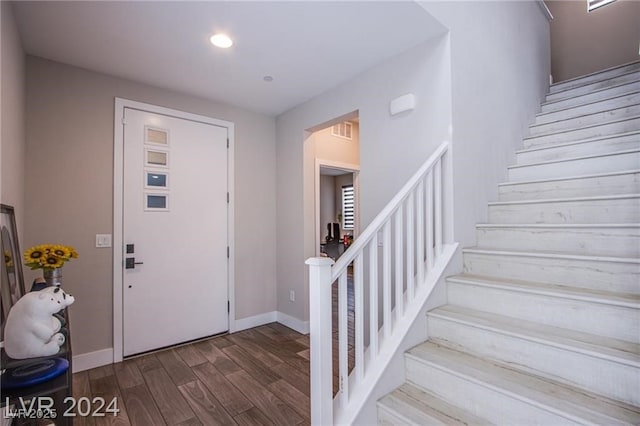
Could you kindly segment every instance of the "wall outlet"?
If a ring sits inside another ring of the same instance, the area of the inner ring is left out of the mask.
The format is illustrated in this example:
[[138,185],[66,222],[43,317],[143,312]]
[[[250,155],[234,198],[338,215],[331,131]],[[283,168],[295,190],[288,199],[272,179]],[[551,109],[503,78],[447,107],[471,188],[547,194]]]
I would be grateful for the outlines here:
[[290,290],[290,297],[289,295],[290,302],[295,302],[295,292],[294,290]]

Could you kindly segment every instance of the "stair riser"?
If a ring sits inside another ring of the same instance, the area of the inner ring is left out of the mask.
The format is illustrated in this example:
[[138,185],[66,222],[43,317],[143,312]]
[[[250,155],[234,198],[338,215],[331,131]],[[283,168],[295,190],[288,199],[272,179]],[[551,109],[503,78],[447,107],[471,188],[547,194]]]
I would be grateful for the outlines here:
[[600,124],[589,127],[577,128],[570,130],[547,134],[534,136],[526,138],[523,143],[525,148],[529,148],[577,141],[585,139],[608,136],[640,130],[640,116],[634,118],[621,121]]
[[447,290],[449,304],[549,325],[637,343],[640,342],[640,311],[636,309],[586,301],[569,299],[523,292],[508,289],[488,287],[449,281]]
[[[377,416],[378,420],[377,424],[380,426],[395,426],[399,425],[414,426],[422,426],[421,424],[414,422],[409,421],[404,417],[398,414],[391,410],[386,409],[386,407],[378,405],[377,410]],[[438,426],[449,426],[435,417],[429,416],[429,425]]]
[[430,339],[441,340],[448,346],[483,357],[514,365],[525,371],[555,380],[631,404],[640,405],[640,371],[636,368],[606,359],[599,358],[515,336],[504,334],[462,323],[450,321],[434,316],[428,316],[428,334]]
[[422,422],[413,421],[404,416],[403,415],[402,407],[387,407],[379,402],[378,403],[377,408],[378,426],[395,426],[399,425],[416,426],[421,426],[425,424],[432,426],[449,426],[453,423],[450,418],[449,421],[444,421],[434,416],[431,416],[426,413],[420,413],[424,418]]
[[554,93],[560,91],[607,79],[631,72],[636,70],[640,70],[640,62],[635,62],[626,65],[606,70],[586,76],[553,84],[550,88],[550,93]]
[[418,426],[429,425],[460,426],[486,424],[486,420],[478,418],[465,411],[438,398],[411,384],[406,383],[376,402],[378,411],[388,424],[399,425],[413,425]]
[[438,368],[434,364],[418,361],[408,356],[406,360],[407,380],[427,390],[443,399],[495,424],[524,424],[573,425],[578,424],[558,415],[518,399],[514,397],[500,392]]
[[596,226],[592,228],[521,228],[477,227],[478,247],[502,250],[537,251],[548,251],[571,254],[598,256],[627,257],[640,257],[640,235],[637,228],[600,228]]
[[580,127],[587,126],[609,121],[619,120],[632,117],[640,114],[640,105],[634,105],[625,107],[568,119],[553,122],[549,123],[531,126],[529,130],[530,137],[555,132],[570,130]]
[[[385,409],[378,406],[377,415],[378,420],[377,424],[380,426],[396,426],[400,425],[413,426],[421,426],[423,425],[412,422],[408,422],[404,417],[401,417],[390,411]],[[440,421],[434,417],[430,417],[428,424],[434,426],[449,426],[449,424]]]
[[489,222],[494,223],[632,223],[640,219],[640,198],[625,198],[623,199],[614,199],[534,203],[489,205]]
[[640,80],[640,71],[634,71],[605,80],[591,83],[569,89],[548,94],[546,97],[546,102],[573,97],[616,86],[621,84],[634,82]]
[[501,185],[499,188],[499,200],[506,201],[580,197],[614,195],[618,195],[634,193],[640,193],[640,173],[630,173],[588,178],[559,180],[547,182],[537,182],[508,185]]
[[510,167],[508,170],[508,181],[538,180],[595,174],[612,173],[625,170],[632,170],[640,168],[640,151],[632,151],[618,154],[607,155],[546,163],[517,167]]
[[613,97],[622,96],[640,90],[640,82],[633,82],[606,89],[574,97],[551,102],[542,104],[541,107],[541,113],[556,111],[595,102]]
[[545,124],[560,120],[568,119],[584,115],[607,111],[640,103],[640,92],[636,92],[617,97],[604,99],[600,101],[573,107],[548,113],[541,113],[536,116],[535,125]]
[[378,418],[377,424],[380,426],[392,426],[396,425],[403,424],[403,420],[393,415],[393,413],[379,407],[378,406],[377,415],[377,420]]
[[530,151],[523,151],[516,153],[517,164],[528,164],[561,159],[603,154],[607,154],[613,152],[640,149],[640,134],[629,134],[631,135],[613,136],[602,139],[597,139],[592,141],[567,145],[553,146],[542,149],[537,149]]
[[522,256],[495,255],[465,252],[464,257],[464,272],[467,274],[518,280],[531,280],[534,276],[536,281],[549,284],[564,285],[569,284],[574,287],[627,293],[640,294],[640,264],[615,262],[578,260],[574,259],[549,258]]

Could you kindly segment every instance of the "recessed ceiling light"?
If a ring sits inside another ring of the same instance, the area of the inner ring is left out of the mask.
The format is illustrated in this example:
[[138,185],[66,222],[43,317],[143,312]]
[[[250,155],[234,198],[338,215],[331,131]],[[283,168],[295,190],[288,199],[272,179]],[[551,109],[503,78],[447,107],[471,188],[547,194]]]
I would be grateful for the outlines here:
[[266,82],[272,82],[274,80],[272,76],[268,75],[267,75],[263,77],[263,80]]
[[213,45],[220,48],[228,48],[232,46],[233,42],[230,37],[224,34],[219,33],[221,34],[216,34],[211,37],[210,40]]

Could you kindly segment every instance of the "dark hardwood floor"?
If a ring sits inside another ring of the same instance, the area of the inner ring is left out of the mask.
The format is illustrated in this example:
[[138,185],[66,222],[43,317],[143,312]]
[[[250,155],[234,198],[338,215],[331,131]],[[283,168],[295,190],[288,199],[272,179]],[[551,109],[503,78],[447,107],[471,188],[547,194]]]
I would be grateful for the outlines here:
[[[107,415],[103,417],[76,417],[73,425],[120,425],[124,426],[197,425],[310,425],[309,336],[300,334],[278,323],[272,323],[255,328],[157,352],[79,373],[73,374],[73,388],[76,401],[83,397],[91,399],[99,397],[108,402],[116,398],[120,411],[117,416]],[[348,297],[349,371],[354,367],[354,293],[353,280],[350,274],[348,281]],[[333,344],[334,394],[338,392],[337,321],[337,285],[333,284]]]
[[118,416],[92,417],[76,417],[74,425],[134,425],[146,426],[169,425],[289,425],[310,424],[309,338],[277,323],[273,323],[252,329],[146,355],[116,364],[74,374],[74,395],[76,399],[101,397],[108,401],[117,398],[119,411]]

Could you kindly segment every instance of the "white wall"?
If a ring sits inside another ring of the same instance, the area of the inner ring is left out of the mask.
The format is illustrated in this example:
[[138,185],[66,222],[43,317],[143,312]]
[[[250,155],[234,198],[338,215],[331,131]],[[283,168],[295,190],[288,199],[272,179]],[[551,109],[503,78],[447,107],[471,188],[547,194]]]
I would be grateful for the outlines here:
[[110,348],[112,344],[112,249],[95,249],[95,233],[112,233],[113,225],[113,132],[114,97],[120,97],[235,122],[235,189],[231,195],[235,202],[235,270],[236,320],[276,311],[275,242],[275,122],[274,118],[194,97],[30,56],[27,60],[27,120],[26,209],[24,246],[45,242],[63,242],[75,246],[81,257],[64,268],[64,286],[77,298],[70,312],[73,325],[74,356]]
[[[379,65],[336,88],[279,116],[276,121],[277,141],[277,178],[278,262],[277,266],[278,286],[278,310],[303,320],[308,320],[308,277],[304,262],[307,258],[315,255],[314,238],[314,150],[307,130],[354,111],[359,111],[360,149],[360,217],[363,229],[441,142],[448,138],[450,117],[448,61],[444,60],[448,54],[446,37],[439,37],[415,47]],[[389,101],[410,92],[417,96],[417,105],[415,111],[392,117],[388,114]],[[288,301],[288,294],[292,288],[299,296],[294,304]]]
[[1,25],[1,75],[0,126],[1,130],[0,141],[0,202],[14,206],[19,234],[20,249],[25,249],[24,234],[24,199],[25,135],[25,57],[11,7],[11,3],[4,1],[0,3]]
[[536,2],[488,1],[472,2],[421,2],[423,7],[450,30],[451,56],[451,74],[453,89],[453,155],[455,238],[463,247],[474,245],[476,240],[474,225],[487,220],[487,202],[497,200],[498,184],[506,180],[507,166],[514,163],[516,149],[522,148],[522,140],[539,109],[548,87],[548,78],[550,67],[549,24]]
[[[450,30],[453,129],[452,138],[454,190],[455,239],[464,247],[475,244],[475,223],[486,220],[487,202],[496,198],[498,183],[504,180],[507,165],[512,163],[515,149],[520,147],[528,125],[532,120],[547,89],[549,70],[549,25],[536,2],[508,2],[424,2],[422,6]],[[422,314],[404,340],[354,424],[375,424],[377,420],[375,402],[403,382],[405,373],[403,352],[427,338],[426,322]],[[440,282],[424,308],[425,312],[446,302],[445,282]],[[447,269],[445,276],[459,273],[462,261],[461,253],[457,253]]]

